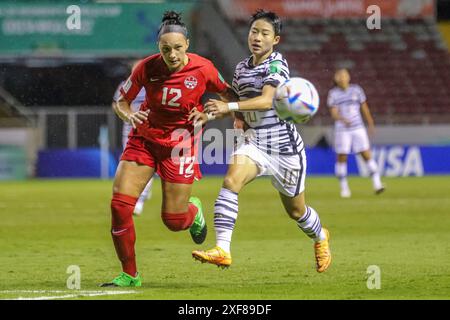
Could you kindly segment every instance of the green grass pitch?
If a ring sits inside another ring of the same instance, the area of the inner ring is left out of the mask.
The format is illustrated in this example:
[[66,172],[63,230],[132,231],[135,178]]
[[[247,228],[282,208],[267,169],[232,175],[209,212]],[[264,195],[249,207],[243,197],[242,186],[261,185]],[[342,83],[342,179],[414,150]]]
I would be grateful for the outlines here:
[[[199,248],[209,249],[215,242],[212,207],[221,185],[221,177],[211,177],[194,184],[194,194],[202,198],[210,231],[205,243],[198,247],[191,240],[188,232],[174,233],[166,229],[160,218],[161,195],[159,179],[155,182],[152,199],[147,202],[143,215],[135,219],[137,230],[137,257],[138,267],[143,277],[143,287],[135,289],[133,294],[103,295],[84,295],[80,293],[101,291],[97,284],[111,279],[121,271],[109,233],[110,223],[109,202],[112,182],[96,180],[49,180],[0,183],[0,299],[60,297],[84,299],[370,299],[450,299],[450,177],[399,178],[386,178],[387,192],[379,196],[372,195],[370,179],[351,177],[350,182],[353,195],[351,199],[341,199],[338,195],[338,182],[332,177],[307,177],[306,202],[318,211],[323,225],[330,229],[333,263],[325,274],[316,274],[312,243],[285,214],[277,194],[267,179],[260,179],[247,186],[239,197],[240,212],[233,238],[232,249],[233,265],[227,270],[194,261],[191,256],[191,250]],[[81,291],[67,290],[67,268],[71,265],[79,265],[81,272]],[[367,286],[367,267],[377,265],[381,272],[381,288],[369,290]]]

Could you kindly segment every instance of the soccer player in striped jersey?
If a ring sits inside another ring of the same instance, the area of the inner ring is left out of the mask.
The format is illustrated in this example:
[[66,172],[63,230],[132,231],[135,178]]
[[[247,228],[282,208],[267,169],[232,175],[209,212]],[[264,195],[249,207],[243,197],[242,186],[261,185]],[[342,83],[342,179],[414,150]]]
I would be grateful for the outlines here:
[[341,197],[346,198],[351,197],[351,191],[348,184],[347,177],[347,161],[348,155],[352,152],[360,154],[365,161],[372,177],[372,182],[375,194],[379,194],[385,190],[381,180],[377,165],[371,155],[369,138],[362,117],[361,112],[368,124],[368,129],[371,136],[374,132],[374,122],[369,109],[363,89],[358,85],[350,83],[351,78],[348,70],[344,68],[335,72],[334,79],[336,86],[329,91],[327,103],[330,109],[331,115],[335,122],[334,132],[335,150],[337,157],[335,165],[335,173],[340,182]]
[[246,130],[238,141],[221,190],[215,204],[215,217],[216,245],[213,249],[205,251],[193,251],[192,255],[195,259],[224,267],[230,266],[232,262],[230,248],[232,234],[238,214],[238,195],[244,186],[260,176],[270,176],[274,187],[278,191],[285,210],[303,232],[314,241],[317,272],[324,272],[331,264],[331,255],[329,247],[329,231],[322,227],[317,211],[305,204],[305,193],[306,157],[303,141],[293,124],[280,120],[273,107],[273,99],[277,86],[289,78],[288,64],[279,52],[274,51],[274,46],[280,42],[281,21],[275,13],[259,10],[251,17],[248,44],[251,56],[239,63],[235,71],[232,87],[240,102],[228,103],[212,99],[205,104],[206,110],[214,116],[227,114],[233,111],[241,118]]
[[[133,214],[137,216],[141,215],[143,211],[145,201],[151,198],[152,191],[153,177],[152,177],[143,190],[137,201],[134,209]],[[142,88],[136,97],[131,103],[130,105],[132,112],[138,112],[141,106],[145,101],[145,94],[146,96],[145,88]],[[126,147],[130,133],[133,128],[131,124],[123,120],[122,137],[122,145],[124,150]],[[118,87],[114,95],[112,105],[113,110],[116,112],[118,109],[116,101],[120,98],[120,90],[126,81],[122,81]],[[133,64],[132,69],[136,66],[139,61],[135,61]]]

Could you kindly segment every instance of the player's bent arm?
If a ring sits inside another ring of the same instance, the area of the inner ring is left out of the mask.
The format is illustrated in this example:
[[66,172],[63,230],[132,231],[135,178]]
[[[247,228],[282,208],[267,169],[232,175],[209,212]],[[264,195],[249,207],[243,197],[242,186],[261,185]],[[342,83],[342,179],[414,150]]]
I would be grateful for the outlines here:
[[247,100],[238,102],[238,109],[234,109],[236,110],[257,111],[263,111],[268,110],[272,108],[273,100],[276,91],[276,87],[269,85],[264,85],[261,95]]
[[352,123],[345,118],[341,116],[339,112],[337,107],[331,107],[330,110],[331,115],[334,121],[341,121],[347,126],[348,126]]
[[[230,102],[234,102],[239,100],[239,98],[236,94],[232,89],[232,88],[228,86],[226,90],[220,93],[217,93],[219,96],[222,102],[226,103]],[[233,112],[229,111],[225,113],[216,113],[214,114],[207,109],[209,108],[205,108],[205,112],[204,113],[206,117],[204,123],[205,123],[212,120],[218,119],[222,119],[229,116],[234,116]],[[197,120],[200,116],[196,116]]]
[[133,112],[129,103],[128,103],[122,95],[117,101],[113,103],[113,108],[118,117],[124,121],[125,122],[129,123],[134,127],[132,128],[136,128],[136,124],[137,125],[141,124],[147,119],[149,111],[143,111]]
[[368,126],[370,127],[374,127],[374,121],[373,119],[367,103],[368,102],[365,102],[361,104],[361,111],[363,115],[363,116],[367,122]]
[[232,111],[255,110],[262,110],[260,111],[268,110],[272,107],[273,99],[275,94],[276,88],[270,85],[263,86],[262,95],[243,101],[226,103],[222,101],[211,99],[205,104],[205,111],[212,114],[214,116],[221,114],[226,114]]
[[331,107],[330,110],[331,117],[332,117],[334,121],[344,120],[340,115],[337,107]]
[[[229,87],[223,92],[218,94],[221,100],[226,103],[239,101],[239,97],[237,95],[232,89],[233,88]],[[234,112],[230,111],[228,111],[230,112],[217,114],[213,116],[210,113],[209,120],[218,119],[222,119],[229,116],[234,116]]]
[[373,136],[375,132],[374,120],[373,119],[371,114],[367,103],[365,102],[361,104],[361,111],[363,115],[363,116],[367,122],[368,126],[368,130],[369,136]]
[[235,102],[239,100],[239,98],[236,94],[232,89],[231,87],[228,87],[224,92],[218,93],[219,96],[222,101],[227,103],[230,102]]
[[116,103],[114,100],[111,105],[111,106],[113,110],[116,114],[117,115],[118,115],[116,109]]
[[117,101],[113,102],[113,108],[116,114],[119,118],[125,122],[130,122],[130,116],[132,112],[130,104],[122,97],[120,97]]

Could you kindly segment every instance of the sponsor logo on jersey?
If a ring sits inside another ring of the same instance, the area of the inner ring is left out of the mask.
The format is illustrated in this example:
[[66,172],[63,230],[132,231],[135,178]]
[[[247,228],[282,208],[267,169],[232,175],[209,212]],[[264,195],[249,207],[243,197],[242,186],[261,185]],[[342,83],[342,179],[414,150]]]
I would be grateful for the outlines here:
[[269,66],[269,74],[277,74],[281,72],[282,70],[282,62],[277,60],[272,62],[271,62]]
[[194,89],[197,85],[197,80],[194,76],[190,76],[185,79],[184,83],[186,87],[186,88],[190,89]]
[[125,93],[128,93],[129,89],[131,88],[132,82],[130,78],[129,77],[123,86],[123,89]]

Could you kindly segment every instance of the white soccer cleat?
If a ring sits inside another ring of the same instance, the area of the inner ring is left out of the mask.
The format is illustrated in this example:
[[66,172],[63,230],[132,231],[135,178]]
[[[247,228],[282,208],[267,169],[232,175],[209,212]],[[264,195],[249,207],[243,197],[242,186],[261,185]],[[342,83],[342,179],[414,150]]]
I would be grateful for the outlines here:
[[383,184],[380,188],[376,189],[375,190],[375,194],[378,195],[384,192],[386,188]]
[[343,198],[350,198],[351,196],[351,191],[348,189],[343,189],[345,190],[341,190],[340,195]]

